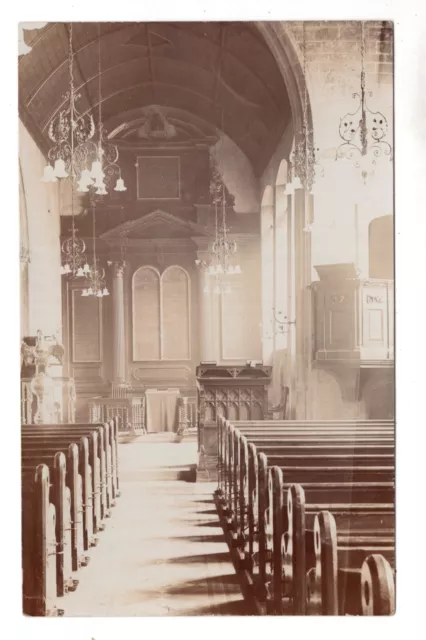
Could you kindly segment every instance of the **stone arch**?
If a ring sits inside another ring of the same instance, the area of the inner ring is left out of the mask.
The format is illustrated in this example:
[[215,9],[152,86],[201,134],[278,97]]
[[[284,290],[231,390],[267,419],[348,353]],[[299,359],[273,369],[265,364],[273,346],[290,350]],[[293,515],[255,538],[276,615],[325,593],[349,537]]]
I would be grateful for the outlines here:
[[305,77],[301,52],[294,37],[291,33],[286,25],[281,21],[268,22],[256,22],[254,23],[268,45],[277,63],[287,89],[292,114],[293,132],[297,132],[302,129],[303,107],[304,92],[306,85],[308,102],[307,106],[308,126],[313,131],[312,112],[309,87],[309,79]]

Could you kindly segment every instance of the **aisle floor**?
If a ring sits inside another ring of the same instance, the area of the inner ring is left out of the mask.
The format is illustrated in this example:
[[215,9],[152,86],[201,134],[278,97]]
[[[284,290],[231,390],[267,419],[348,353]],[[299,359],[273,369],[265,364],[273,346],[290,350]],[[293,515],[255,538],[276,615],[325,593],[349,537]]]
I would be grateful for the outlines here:
[[248,615],[217,516],[212,497],[215,483],[191,483],[178,480],[147,480],[147,469],[153,470],[161,466],[182,466],[191,458],[192,450],[187,444],[153,443],[138,439],[133,442],[119,445],[121,494],[104,531],[99,534],[99,545],[91,551],[91,562],[79,572],[80,584],[75,592],[67,595],[64,601],[65,616],[161,616]]

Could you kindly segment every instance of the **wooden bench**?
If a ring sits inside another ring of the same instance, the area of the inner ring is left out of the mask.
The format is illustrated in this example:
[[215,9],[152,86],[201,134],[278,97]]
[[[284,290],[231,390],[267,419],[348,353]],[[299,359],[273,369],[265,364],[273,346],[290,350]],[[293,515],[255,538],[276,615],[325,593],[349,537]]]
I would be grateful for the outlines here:
[[[50,479],[48,466],[39,465],[30,473],[23,473],[22,478],[22,547],[23,569],[23,611],[25,615],[36,616],[53,616],[60,613],[56,606],[57,591],[56,586],[56,515],[55,508],[50,499]],[[63,457],[59,464],[64,464]]]
[[[73,575],[82,567],[87,565],[89,558],[83,553],[97,542],[95,534],[104,528],[104,519],[110,515],[110,507],[114,506],[116,498],[119,494],[117,443],[117,430],[115,422],[103,425],[84,424],[23,426],[21,435],[22,455],[22,470],[23,482],[33,477],[35,468],[42,464],[48,471],[50,479],[49,499],[55,511],[55,574],[56,596],[63,596],[70,590],[75,589],[78,582]],[[27,522],[28,514],[28,502],[23,502],[23,517]],[[42,613],[30,613],[30,615],[46,615]]]
[[[390,421],[332,423],[317,422],[303,423],[290,422],[275,424],[238,422],[238,429],[221,419],[219,423],[219,495],[228,517],[227,525],[232,531],[232,542],[239,550],[244,567],[253,568],[256,532],[258,536],[258,553],[260,596],[273,602],[274,613],[282,613],[283,596],[291,598],[293,614],[306,612],[306,598],[296,598],[297,585],[292,578],[296,574],[302,583],[306,582],[305,572],[296,571],[294,565],[300,562],[300,558],[288,560],[294,541],[290,534],[288,507],[283,501],[283,495],[293,483],[301,482],[304,486],[309,503],[307,512],[311,520],[323,508],[333,508],[339,523],[348,523],[348,514],[352,514],[352,530],[342,530],[339,540],[352,550],[344,556],[362,562],[369,551],[381,549],[388,550],[391,557],[393,545],[393,528],[387,528],[387,538],[378,524],[385,516],[391,523],[393,516],[394,486],[394,467],[393,463],[394,429]],[[361,608],[359,596],[353,606],[353,597],[348,612],[365,612],[368,608],[365,604]],[[272,567],[272,594],[264,588],[268,580],[266,566],[269,561]],[[351,566],[348,575],[359,575],[354,580],[359,582],[360,568]],[[352,535],[356,519],[366,527],[363,531],[357,527],[357,535]],[[318,588],[312,591],[311,603],[318,599]],[[363,570],[371,579],[372,562]],[[372,610],[377,611],[392,607],[388,603],[385,607],[375,606]],[[311,530],[304,538],[313,541],[313,535]],[[389,572],[381,571],[386,583]],[[317,576],[312,584],[318,585],[319,580]],[[380,567],[387,560],[378,560]],[[248,529],[248,552],[246,549]]]

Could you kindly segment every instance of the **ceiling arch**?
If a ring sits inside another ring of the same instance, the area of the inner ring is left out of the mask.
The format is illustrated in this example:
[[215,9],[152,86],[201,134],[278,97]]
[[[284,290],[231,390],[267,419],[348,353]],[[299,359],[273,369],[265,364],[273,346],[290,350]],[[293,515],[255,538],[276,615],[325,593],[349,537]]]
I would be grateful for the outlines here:
[[[150,104],[181,110],[181,125],[185,127],[185,117],[197,118],[214,128],[221,128],[221,112],[224,112],[224,131],[241,149],[251,162],[257,174],[261,172],[275,149],[291,117],[289,98],[279,69],[272,53],[255,26],[249,23],[102,23],[100,40],[98,23],[73,23],[74,79],[80,94],[79,111],[84,112],[96,108],[99,101],[98,86],[99,45],[101,50],[102,104],[104,122],[114,121],[114,127],[130,128],[125,114]],[[63,23],[49,23],[42,29],[26,32],[26,42],[33,49],[19,60],[19,101],[21,118],[42,150],[48,147],[47,129],[50,121],[61,107],[68,85],[68,26]]]

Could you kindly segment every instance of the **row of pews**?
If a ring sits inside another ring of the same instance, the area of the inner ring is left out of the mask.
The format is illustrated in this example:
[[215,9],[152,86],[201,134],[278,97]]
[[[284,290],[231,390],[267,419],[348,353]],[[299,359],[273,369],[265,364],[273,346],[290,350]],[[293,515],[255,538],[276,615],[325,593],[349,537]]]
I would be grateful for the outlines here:
[[32,616],[55,616],[65,614],[61,603],[67,593],[77,588],[81,569],[88,565],[90,548],[97,545],[99,532],[103,531],[119,493],[118,450],[118,427],[116,419],[104,424],[64,424],[22,425],[21,432],[22,515],[23,604],[24,614]]
[[395,590],[394,425],[393,421],[243,421],[231,423],[220,417],[218,423],[218,455],[219,485],[215,498],[220,517],[237,571],[242,579],[242,586],[260,614],[287,615],[392,615],[395,609]]

